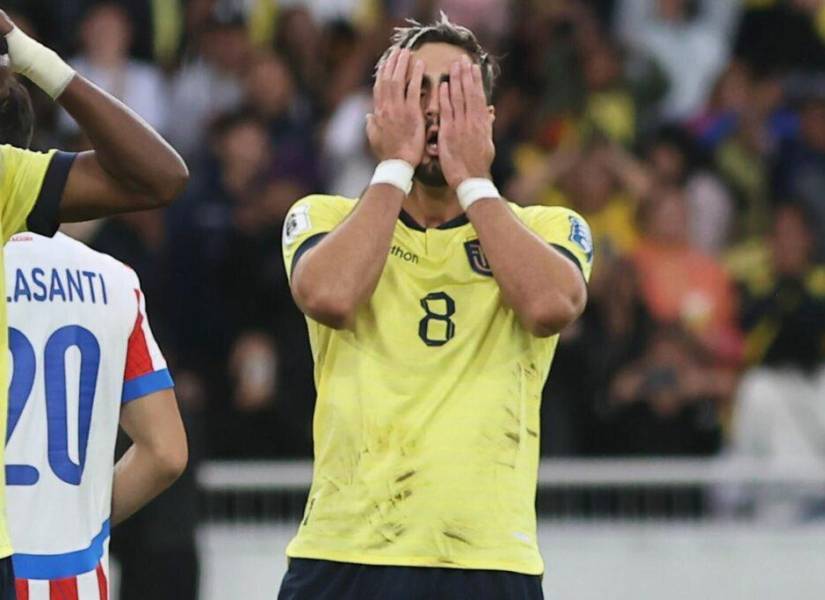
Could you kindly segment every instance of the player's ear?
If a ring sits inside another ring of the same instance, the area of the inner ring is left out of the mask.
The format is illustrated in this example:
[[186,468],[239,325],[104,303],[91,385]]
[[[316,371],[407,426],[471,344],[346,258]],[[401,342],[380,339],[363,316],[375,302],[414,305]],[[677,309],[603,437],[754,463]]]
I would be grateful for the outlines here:
[[493,105],[488,105],[488,114],[492,117],[493,121],[494,123],[495,121],[496,114],[495,111],[495,106]]

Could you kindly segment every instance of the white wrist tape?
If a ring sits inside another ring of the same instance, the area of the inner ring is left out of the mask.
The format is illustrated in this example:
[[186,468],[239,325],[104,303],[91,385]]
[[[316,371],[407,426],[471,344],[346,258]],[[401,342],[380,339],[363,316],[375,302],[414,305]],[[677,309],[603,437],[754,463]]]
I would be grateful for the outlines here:
[[54,100],[63,92],[75,75],[75,71],[53,51],[28,36],[16,26],[12,31],[5,36],[8,44],[10,65],[13,71],[28,78]]
[[456,191],[460,205],[466,213],[470,206],[479,200],[486,198],[501,198],[500,194],[498,190],[491,180],[483,178],[472,178],[464,180],[457,188]]
[[412,187],[412,181],[414,170],[413,166],[404,160],[396,159],[382,161],[376,168],[370,184],[371,185],[382,183],[392,185],[396,187],[408,195]]

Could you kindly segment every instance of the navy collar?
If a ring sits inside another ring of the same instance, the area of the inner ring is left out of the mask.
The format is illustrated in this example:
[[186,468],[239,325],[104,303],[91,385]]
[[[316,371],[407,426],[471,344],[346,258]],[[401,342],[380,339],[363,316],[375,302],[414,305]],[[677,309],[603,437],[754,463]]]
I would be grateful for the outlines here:
[[[418,231],[425,232],[426,228],[421,225],[408,213],[402,209],[399,216],[400,221],[409,228]],[[469,222],[465,212],[456,217],[439,225],[437,229],[443,230],[450,229],[462,226]]]

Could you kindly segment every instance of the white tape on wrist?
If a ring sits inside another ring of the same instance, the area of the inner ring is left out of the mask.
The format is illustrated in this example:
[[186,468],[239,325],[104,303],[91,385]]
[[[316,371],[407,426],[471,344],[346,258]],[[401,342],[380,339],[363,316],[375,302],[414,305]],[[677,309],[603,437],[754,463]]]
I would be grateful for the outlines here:
[[456,189],[457,196],[462,209],[466,212],[470,206],[479,200],[487,198],[501,198],[500,193],[492,181],[485,178],[471,178],[463,181]]
[[388,184],[396,187],[408,195],[412,187],[412,180],[414,172],[414,167],[406,161],[398,159],[384,160],[377,166],[371,181],[369,185],[380,184]]
[[8,44],[10,64],[13,71],[26,77],[49,95],[52,99],[56,99],[66,88],[75,75],[75,71],[53,51],[28,36],[16,27],[5,36]]

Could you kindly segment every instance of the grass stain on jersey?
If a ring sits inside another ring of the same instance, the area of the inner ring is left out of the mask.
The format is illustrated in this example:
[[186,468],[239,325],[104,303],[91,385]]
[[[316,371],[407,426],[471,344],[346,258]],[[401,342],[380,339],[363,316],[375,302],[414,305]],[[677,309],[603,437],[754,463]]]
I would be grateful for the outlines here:
[[441,532],[444,536],[455,540],[471,546],[473,545],[468,539],[461,535],[451,531],[445,530]]
[[403,474],[397,478],[396,478],[395,482],[398,483],[402,482],[408,479],[414,475],[415,475],[416,471],[414,469]]

